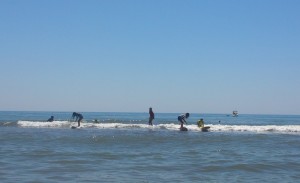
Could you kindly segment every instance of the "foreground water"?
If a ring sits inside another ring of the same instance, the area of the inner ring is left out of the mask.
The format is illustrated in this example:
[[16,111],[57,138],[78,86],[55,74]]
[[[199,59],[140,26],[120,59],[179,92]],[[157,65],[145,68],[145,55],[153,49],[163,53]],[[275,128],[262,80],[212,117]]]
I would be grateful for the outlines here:
[[[0,155],[0,182],[263,182],[297,182],[300,178],[300,116],[274,115],[241,115],[237,117],[233,117],[222,114],[192,114],[188,121],[188,132],[180,132],[176,114],[157,114],[153,126],[147,126],[148,113],[82,113],[85,121],[80,129],[71,129],[71,125],[78,125],[74,122],[70,122],[71,113],[57,112],[0,112],[0,140],[1,144]],[[206,125],[211,127],[209,132],[203,132],[195,125],[198,118],[203,118]],[[55,122],[45,122],[52,114],[55,118]],[[99,123],[93,123],[93,119],[98,119]]]

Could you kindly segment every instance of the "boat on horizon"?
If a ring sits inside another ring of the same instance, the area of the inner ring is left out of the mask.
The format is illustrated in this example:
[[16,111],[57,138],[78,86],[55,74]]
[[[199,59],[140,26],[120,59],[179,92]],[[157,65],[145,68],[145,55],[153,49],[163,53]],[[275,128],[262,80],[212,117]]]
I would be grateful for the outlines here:
[[238,110],[237,112],[236,110],[232,112],[232,116],[235,117],[239,116],[238,115]]

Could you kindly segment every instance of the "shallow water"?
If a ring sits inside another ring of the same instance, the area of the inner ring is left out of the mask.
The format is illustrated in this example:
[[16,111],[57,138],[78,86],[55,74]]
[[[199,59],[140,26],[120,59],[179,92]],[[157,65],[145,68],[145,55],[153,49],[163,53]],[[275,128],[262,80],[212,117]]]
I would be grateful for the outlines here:
[[[236,118],[218,114],[196,114],[188,119],[187,132],[180,132],[178,123],[174,120],[177,114],[157,114],[153,127],[147,125],[148,113],[83,113],[86,121],[80,129],[70,129],[70,126],[78,124],[68,121],[71,113],[55,113],[56,121],[51,123],[42,122],[54,113],[39,112],[1,112],[0,138],[1,144],[0,157],[0,174],[1,182],[137,182],[258,182],[297,182],[300,177],[300,160],[299,156],[300,144],[300,116],[242,115]],[[195,124],[200,117],[207,121],[206,125],[211,126],[210,132],[201,132]],[[91,122],[96,118],[101,121],[100,125]]]

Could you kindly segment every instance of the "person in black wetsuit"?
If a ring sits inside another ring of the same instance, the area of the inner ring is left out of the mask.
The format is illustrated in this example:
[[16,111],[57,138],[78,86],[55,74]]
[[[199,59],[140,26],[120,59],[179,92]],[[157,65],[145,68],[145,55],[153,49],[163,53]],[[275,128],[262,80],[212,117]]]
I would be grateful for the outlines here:
[[79,122],[78,123],[78,128],[80,125],[81,120],[82,122],[83,116],[83,115],[79,113],[75,112],[73,112],[72,117],[73,120],[75,117],[75,121]]
[[152,122],[154,120],[154,116],[155,116],[153,111],[151,107],[149,109],[149,116],[150,114],[149,119],[149,125],[153,126],[151,125],[153,125]]
[[49,122],[53,122],[54,120],[54,116],[52,116],[46,121]]

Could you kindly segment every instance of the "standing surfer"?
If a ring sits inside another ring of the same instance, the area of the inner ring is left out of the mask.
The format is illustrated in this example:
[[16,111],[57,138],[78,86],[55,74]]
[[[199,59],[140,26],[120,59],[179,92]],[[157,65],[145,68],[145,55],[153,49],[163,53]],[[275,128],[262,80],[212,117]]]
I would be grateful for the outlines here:
[[151,106],[149,109],[149,116],[150,114],[149,119],[149,125],[153,126],[151,125],[153,125],[152,122],[154,119],[154,111],[153,113]]
[[187,124],[186,120],[189,116],[189,113],[184,113],[186,114],[183,114],[179,116],[178,115],[178,120],[181,124],[180,130],[181,128],[181,131],[184,127],[183,128],[183,123]]
[[75,117],[75,121],[79,122],[78,123],[78,128],[80,125],[81,120],[82,122],[83,116],[83,115],[79,113],[75,112],[73,112],[72,116],[73,120]]

